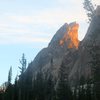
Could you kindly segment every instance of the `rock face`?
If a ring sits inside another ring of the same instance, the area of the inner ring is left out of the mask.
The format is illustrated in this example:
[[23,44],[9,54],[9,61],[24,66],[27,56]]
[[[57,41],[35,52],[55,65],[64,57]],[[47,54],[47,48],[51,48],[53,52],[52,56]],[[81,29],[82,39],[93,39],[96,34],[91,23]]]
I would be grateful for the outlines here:
[[78,30],[79,26],[80,25],[76,24],[71,23],[67,29],[68,30],[64,35],[62,39],[61,39],[59,44],[62,45],[64,45],[65,42],[69,43],[68,44],[68,48],[74,48],[74,46],[77,50],[78,48],[79,43],[78,36]]
[[[56,78],[58,71],[58,70],[62,62],[64,56],[68,54],[70,48],[72,51],[76,51],[78,47],[79,43],[78,36],[78,29],[79,25],[75,22],[72,23],[69,24],[69,25],[66,23],[58,30],[52,39],[47,48],[42,49],[35,58],[34,60],[29,66],[27,70],[27,71],[31,71],[31,73],[35,73],[41,69],[44,71],[42,72],[46,72],[52,69],[52,72],[50,73],[54,74],[52,73],[56,74],[54,75]],[[54,65],[51,65],[51,61],[53,64]],[[75,44],[74,42],[75,40]],[[52,68],[50,67],[52,66]]]
[[92,45],[94,40],[95,40],[97,46],[100,46],[100,12],[99,14],[100,9],[98,6],[96,11],[99,13],[96,13],[92,21],[93,22],[91,22],[85,37],[84,36],[83,42],[82,40],[79,46],[78,53],[78,58],[73,66],[73,67],[70,73],[69,74],[69,80],[73,83],[71,84],[75,84],[75,81],[77,85],[77,83],[82,76],[83,76],[87,79],[91,78],[91,67],[89,66],[89,62],[91,58],[89,55],[89,51],[87,50],[89,50],[89,46],[90,46]]
[[[32,75],[32,76],[40,70],[42,70],[44,74],[48,72],[48,74],[50,73],[54,74],[52,75],[57,78],[59,67],[60,67],[62,62],[63,62],[66,67],[66,72],[70,81],[71,85],[79,84],[78,83],[79,81],[82,76],[83,76],[87,79],[91,77],[91,69],[88,63],[90,59],[87,49],[87,45],[91,45],[92,42],[89,41],[95,39],[99,47],[100,45],[100,12],[100,7],[98,7],[96,11],[95,15],[92,21],[85,37],[83,40],[84,41],[79,42],[78,37],[78,29],[79,25],[75,22],[74,22],[70,24],[65,23],[56,33],[49,44],[47,48],[42,49],[35,58],[33,62],[31,62],[26,72],[26,76],[28,72]],[[92,37],[93,34],[97,34],[97,37]]]
[[96,15],[99,16],[100,16],[100,5],[99,5],[96,10]]

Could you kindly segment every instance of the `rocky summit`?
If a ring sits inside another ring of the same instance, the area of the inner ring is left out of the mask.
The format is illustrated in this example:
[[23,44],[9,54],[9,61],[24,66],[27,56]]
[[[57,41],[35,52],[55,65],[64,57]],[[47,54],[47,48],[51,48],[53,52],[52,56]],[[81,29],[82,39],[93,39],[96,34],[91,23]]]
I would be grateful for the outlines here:
[[[68,24],[66,23],[58,30],[52,39],[47,48],[42,49],[37,55],[34,60],[28,68],[27,71],[31,69],[31,71],[33,71],[32,73],[36,72],[35,73],[41,69],[42,69],[44,73],[52,69],[52,70],[51,73],[55,76],[57,76],[58,70],[62,62],[64,56],[67,55],[68,51],[69,53],[69,49],[73,49],[75,51],[77,50],[79,42],[78,37],[78,27],[79,25],[75,22]],[[51,62],[52,60],[53,64],[52,68],[51,67]],[[75,44],[74,42],[75,40]]]

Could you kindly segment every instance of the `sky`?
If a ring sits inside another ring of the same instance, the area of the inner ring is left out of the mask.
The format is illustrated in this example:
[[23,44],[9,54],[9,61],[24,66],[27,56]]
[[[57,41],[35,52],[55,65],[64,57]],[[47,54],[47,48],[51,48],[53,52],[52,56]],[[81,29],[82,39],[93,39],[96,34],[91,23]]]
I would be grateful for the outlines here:
[[[12,73],[13,77],[12,78],[12,82],[17,74],[21,74],[19,72],[18,66],[21,66],[19,62],[19,58],[20,60],[22,56],[22,53],[25,53],[25,56],[27,60],[27,66],[29,62],[30,63],[41,49],[46,47],[49,45],[48,44],[56,32],[64,23],[68,23],[76,21],[80,25],[79,30],[79,40],[82,40],[84,37],[86,33],[88,26],[87,21],[87,17],[84,9],[83,8],[83,4],[82,4],[84,0],[0,0],[0,85],[6,81],[7,81],[8,76],[8,72],[11,65],[12,67],[13,72]],[[98,0],[93,0],[93,3],[96,4],[100,4],[100,1]]]

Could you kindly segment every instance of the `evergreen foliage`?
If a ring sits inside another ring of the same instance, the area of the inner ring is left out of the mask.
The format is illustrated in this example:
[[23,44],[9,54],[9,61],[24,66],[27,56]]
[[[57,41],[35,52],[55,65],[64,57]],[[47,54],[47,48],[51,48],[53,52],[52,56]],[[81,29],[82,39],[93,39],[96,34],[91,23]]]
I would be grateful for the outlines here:
[[8,85],[11,84],[12,76],[12,68],[11,66],[8,74]]
[[22,59],[20,61],[21,67],[19,67],[21,75],[25,72],[27,63],[27,61],[25,57],[25,56],[24,52],[22,55]]
[[[100,30],[98,30],[93,33],[96,33],[92,35],[92,40],[90,40],[90,43],[93,45],[89,45],[87,48],[89,49],[89,55],[91,58],[89,62],[89,64],[91,67],[92,76],[91,80],[86,81],[84,76],[81,76],[79,83],[77,86],[73,87],[70,86],[67,72],[66,71],[66,66],[64,62],[63,61],[59,69],[58,78],[59,78],[57,82],[55,81],[54,80],[50,69],[49,71],[48,69],[47,73],[44,73],[43,70],[41,70],[34,74],[34,79],[31,72],[31,75],[29,70],[29,72],[27,72],[27,76],[25,76],[26,65],[26,61],[25,56],[23,53],[22,58],[20,62],[22,66],[21,67],[21,74],[19,78],[18,79],[18,75],[15,79],[15,83],[13,84],[11,84],[12,70],[12,66],[10,69],[8,75],[8,83],[7,87],[5,91],[1,90],[3,91],[0,90],[0,100],[100,100],[100,48],[97,44],[95,39],[98,37],[98,32],[99,34]],[[53,67],[53,59],[50,60],[51,65],[50,65],[52,69]],[[32,65],[31,63],[30,65]]]
[[[94,86],[91,82],[89,83],[88,81],[88,84],[83,76],[82,75],[82,79],[81,77],[79,84],[80,83],[78,86],[71,88],[73,87],[70,87],[67,77],[66,73],[65,72],[65,67],[62,63],[59,73],[59,80],[55,86],[52,75],[48,76],[49,77],[44,77],[44,73],[43,75],[42,71],[39,71],[36,76],[35,76],[33,80],[26,78],[24,83],[23,84],[21,88],[20,86],[21,84],[20,83],[17,77],[16,76],[15,82],[12,86],[12,84],[9,84],[6,90],[7,91],[0,92],[0,100],[100,100],[98,99],[97,99],[95,93],[96,95],[96,92]],[[57,84],[57,88],[56,86]]]
[[92,40],[90,40],[92,45],[89,46],[89,52],[91,59],[89,63],[91,67],[92,73],[92,79],[94,87],[94,91],[95,95],[94,93],[96,100],[100,100],[100,47],[97,42],[96,39],[98,36],[100,32],[100,30],[95,30],[93,34],[91,36]]
[[71,94],[71,89],[68,83],[68,76],[66,72],[66,68],[63,62],[62,64],[59,71],[59,78],[57,88],[56,90],[57,96],[56,95],[57,100],[72,100],[71,98],[72,92]]
[[85,8],[88,18],[89,22],[91,22],[93,17],[94,17],[94,10],[95,10],[93,5],[91,1],[92,0],[84,0],[83,6],[84,4],[84,10]]

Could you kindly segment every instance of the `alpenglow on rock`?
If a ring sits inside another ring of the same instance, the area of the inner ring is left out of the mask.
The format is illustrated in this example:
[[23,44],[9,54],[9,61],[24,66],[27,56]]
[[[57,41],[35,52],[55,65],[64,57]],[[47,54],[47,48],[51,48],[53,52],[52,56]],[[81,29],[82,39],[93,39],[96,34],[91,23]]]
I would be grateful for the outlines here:
[[73,47],[78,48],[79,44],[78,36],[78,32],[79,24],[75,23],[73,23],[69,24],[69,26],[67,28],[68,32],[67,30],[67,33],[65,33],[62,39],[61,39],[59,44],[62,45],[64,45],[64,42],[67,42],[68,46],[68,48],[75,48]]
[[[44,73],[51,70],[52,68],[52,72],[51,73],[56,75],[53,76],[57,76],[58,71],[61,64],[64,56],[67,54],[68,54],[69,50],[69,48],[75,50],[77,49],[79,44],[78,35],[78,29],[79,25],[75,22],[68,24],[66,23],[58,30],[52,39],[47,48],[42,49],[37,55],[34,60],[29,66],[27,70],[27,71],[29,70],[33,73],[39,71],[39,69],[43,70]],[[51,60],[53,63],[53,65],[51,65]]]
[[54,45],[58,45],[62,46],[66,44],[67,48],[78,48],[79,43],[78,36],[78,32],[79,24],[78,24],[75,22],[68,24],[66,23],[60,28],[54,36],[49,45],[50,46]]

